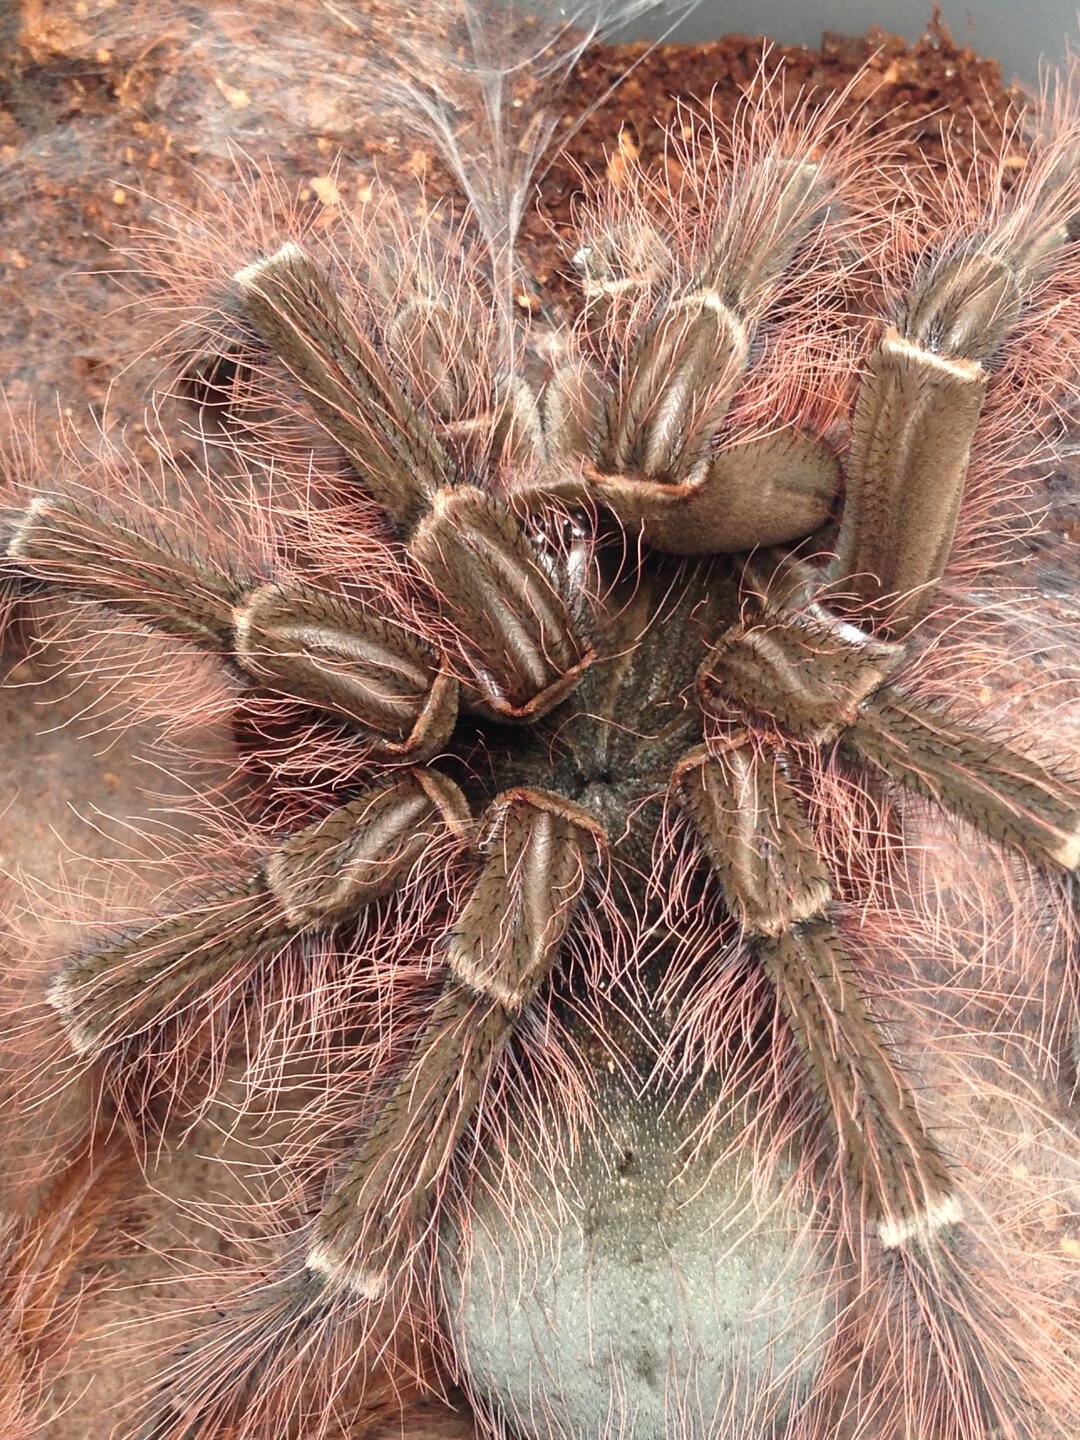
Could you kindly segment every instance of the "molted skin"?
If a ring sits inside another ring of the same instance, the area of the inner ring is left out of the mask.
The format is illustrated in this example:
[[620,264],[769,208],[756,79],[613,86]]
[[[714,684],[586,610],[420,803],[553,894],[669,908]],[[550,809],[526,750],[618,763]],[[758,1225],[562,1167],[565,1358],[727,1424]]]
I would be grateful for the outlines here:
[[[943,231],[951,251],[919,265],[881,325],[840,336],[851,268],[871,267],[896,194],[861,240],[860,168],[877,152],[846,144],[828,112],[763,131],[705,207],[669,207],[672,276],[652,282],[649,239],[626,245],[625,277],[643,290],[621,303],[617,244],[586,271],[586,301],[612,322],[546,340],[494,306],[474,346],[425,299],[419,256],[385,292],[309,236],[242,260],[223,299],[255,383],[221,433],[243,464],[249,448],[268,473],[310,432],[312,477],[375,508],[369,560],[359,532],[313,505],[311,571],[269,552],[250,576],[179,553],[113,515],[45,497],[0,521],[0,562],[22,585],[56,587],[214,653],[260,688],[333,717],[343,773],[312,778],[303,828],[245,843],[228,884],[64,962],[48,993],[72,1048],[108,1073],[182,1074],[207,1039],[216,1058],[244,1051],[261,1089],[269,1048],[314,1039],[316,1090],[280,1168],[305,1206],[271,1276],[171,1365],[139,1440],[251,1440],[305,1424],[307,1355],[339,1374],[336,1334],[358,1319],[364,1349],[386,1316],[434,1327],[432,1268],[442,1238],[445,1321],[493,1428],[574,1436],[826,1436],[840,1423],[861,1436],[1032,1440],[1047,1396],[1080,1415],[1076,1365],[1043,1363],[1053,1296],[1029,1308],[1025,1278],[1004,1289],[979,1245],[970,1184],[931,1085],[920,1095],[904,1046],[936,1004],[900,973],[895,930],[924,896],[898,874],[916,847],[878,845],[880,785],[927,797],[1073,898],[1080,847],[1080,787],[1049,752],[983,732],[935,692],[934,607],[955,543],[985,399],[993,414],[996,356],[1049,281],[1079,290],[1068,224],[1080,209],[1074,135],[1018,179],[998,208]],[[488,230],[490,273],[465,275],[462,313],[510,276]],[[268,805],[285,798],[291,763],[267,735]],[[344,468],[315,477],[326,439]],[[805,541],[805,561],[763,547]],[[277,1087],[274,1118],[289,1118],[289,1087]],[[521,1135],[545,1135],[538,1160]]]

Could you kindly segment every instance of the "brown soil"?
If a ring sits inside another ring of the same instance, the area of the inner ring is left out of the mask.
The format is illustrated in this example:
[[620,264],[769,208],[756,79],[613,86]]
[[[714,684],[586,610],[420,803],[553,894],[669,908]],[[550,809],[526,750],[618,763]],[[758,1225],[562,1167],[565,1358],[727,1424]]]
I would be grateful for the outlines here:
[[[112,5],[24,0],[0,80],[0,197],[6,201],[0,240],[0,279],[11,300],[0,315],[0,341],[7,364],[4,389],[15,412],[59,394],[67,413],[101,412],[121,366],[131,360],[128,313],[120,311],[117,249],[167,205],[200,208],[210,188],[235,186],[235,152],[274,169],[286,191],[325,207],[328,226],[336,206],[361,210],[379,184],[411,193],[422,179],[429,203],[446,193],[449,184],[430,151],[410,141],[365,95],[364,35],[352,33],[341,46],[326,42],[327,7],[301,7],[287,28],[300,59],[295,76],[277,65],[268,39],[276,13],[266,0],[229,16],[210,5],[156,5],[120,30]],[[569,295],[565,235],[584,172],[617,171],[630,151],[677,182],[676,161],[664,153],[669,130],[688,132],[710,113],[726,120],[762,64],[762,39],[733,35],[698,48],[593,47],[575,73],[566,128],[587,115],[543,177],[539,204],[526,215],[525,235],[537,288],[529,304],[556,303]],[[826,34],[820,52],[773,45],[764,64],[767,72],[782,66],[784,94],[828,94],[850,87],[843,108],[879,129],[903,129],[913,177],[942,165],[942,132],[955,114],[973,118],[982,146],[996,148],[1014,91],[1003,86],[1000,65],[955,44],[945,27],[935,23],[914,47],[879,30],[854,40]],[[138,419],[138,390],[130,383],[114,402],[114,419]]]

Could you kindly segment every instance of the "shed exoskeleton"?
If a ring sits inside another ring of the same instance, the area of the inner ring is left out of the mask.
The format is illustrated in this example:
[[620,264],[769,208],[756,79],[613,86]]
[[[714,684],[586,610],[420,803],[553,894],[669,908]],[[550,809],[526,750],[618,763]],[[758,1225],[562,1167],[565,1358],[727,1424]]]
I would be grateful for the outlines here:
[[[850,283],[868,164],[886,175],[882,155],[808,110],[772,130],[762,117],[712,199],[707,225],[685,195],[662,211],[619,195],[577,239],[584,318],[538,361],[485,352],[431,278],[392,249],[339,278],[298,239],[238,265],[221,305],[231,324],[233,393],[220,415],[225,447],[271,453],[281,411],[338,447],[344,484],[375,503],[395,586],[412,598],[394,617],[313,577],[233,574],[98,500],[58,487],[3,516],[4,577],[121,612],[217,656],[250,691],[284,698],[347,729],[363,759],[350,797],[275,839],[252,870],[65,960],[48,993],[73,1048],[90,1063],[201,1044],[205,1019],[231,1023],[282,952],[417,891],[431,908],[420,937],[440,981],[421,1021],[397,1039],[373,1119],[340,1162],[259,1320],[245,1322],[244,1345],[169,1382],[143,1432],[157,1440],[205,1440],[244,1420],[275,1352],[312,1324],[382,1303],[429,1242],[455,1154],[527,1009],[548,986],[575,934],[620,934],[629,961],[656,925],[690,927],[702,889],[717,892],[745,951],[768,979],[806,1090],[837,1147],[854,1209],[884,1260],[909,1273],[928,1385],[950,1386],[987,1437],[1021,1422],[1026,1341],[985,1367],[957,1321],[966,1222],[963,1189],[844,939],[853,874],[836,876],[818,841],[811,777],[835,757],[877,788],[918,793],[1057,883],[1080,866],[1080,790],[1072,774],[934,705],[913,680],[955,540],[973,444],[998,364],[1035,306],[1077,274],[1070,228],[1080,197],[1073,158],[1080,130],[1067,115],[1008,195],[954,224],[879,321],[838,343],[839,314],[805,290]],[[816,372],[854,355],[866,338],[848,424],[821,422],[808,395]],[[641,877],[680,825],[691,835],[696,878],[655,905],[664,874]],[[774,420],[757,415],[778,373],[787,376]],[[806,346],[786,367],[776,351],[793,336]],[[454,877],[440,904],[429,893],[443,869]],[[860,1405],[858,1375],[840,1408]]]

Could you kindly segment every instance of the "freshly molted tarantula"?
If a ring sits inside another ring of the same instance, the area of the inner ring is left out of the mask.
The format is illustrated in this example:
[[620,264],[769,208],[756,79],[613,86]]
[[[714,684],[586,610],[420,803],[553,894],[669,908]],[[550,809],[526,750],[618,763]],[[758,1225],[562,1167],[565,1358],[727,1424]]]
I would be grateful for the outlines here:
[[[728,135],[697,131],[676,194],[633,169],[587,207],[571,249],[583,301],[576,326],[530,325],[506,288],[514,237],[479,206],[439,257],[437,220],[411,235],[404,206],[331,246],[302,227],[239,257],[202,325],[185,381],[200,402],[208,468],[223,512],[257,504],[245,552],[184,536],[184,502],[159,518],[127,478],[128,510],[61,476],[3,516],[4,576],[17,592],[106,609],[217,658],[228,673],[247,785],[265,792],[276,829],[147,916],[64,958],[47,993],[69,1045],[135,1127],[150,1125],[164,1088],[170,1112],[203,1106],[237,1063],[283,1112],[307,1103],[306,1151],[320,1105],[349,1148],[321,1158],[322,1193],[271,1277],[178,1359],[143,1415],[142,1440],[265,1435],[279,1413],[303,1435],[323,1433],[300,1379],[318,1337],[363,1330],[470,1280],[435,1252],[470,1244],[453,1197],[466,1151],[477,1165],[493,1119],[527,1112],[521,1076],[611,1070],[628,1088],[680,1097],[714,1134],[774,1083],[775,1174],[800,1173],[800,1212],[828,1254],[833,1300],[798,1362],[781,1358],[743,1407],[652,1427],[629,1411],[544,1413],[544,1379],[526,1394],[463,1376],[493,1421],[521,1433],[977,1437],[1063,1433],[1080,1415],[1075,1333],[1063,1321],[1043,1348],[1036,1327],[1065,1312],[1004,1300],[985,1275],[951,1138],[898,1035],[905,999],[875,972],[859,927],[905,888],[905,797],[922,797],[1011,857],[1001,873],[1046,876],[1045,902],[1066,928],[1080,854],[1080,792],[1069,761],[993,731],[933,694],[953,633],[978,626],[959,592],[1004,532],[994,489],[1013,462],[1013,430],[1050,392],[1032,356],[1057,343],[1050,379],[1068,385],[1075,357],[1080,121],[1064,102],[1007,193],[994,173],[969,187],[958,170],[935,197],[909,195],[887,147],[806,103],[787,109],[750,95]],[[628,1019],[621,1041],[574,1024],[601,995]],[[559,1062],[530,1073],[528,1051],[559,1026],[570,1039]],[[289,1100],[289,1074],[308,1048],[315,1100]],[[455,1342],[467,1352],[471,1322],[461,1302]],[[240,502],[225,498],[225,474],[243,477]]]

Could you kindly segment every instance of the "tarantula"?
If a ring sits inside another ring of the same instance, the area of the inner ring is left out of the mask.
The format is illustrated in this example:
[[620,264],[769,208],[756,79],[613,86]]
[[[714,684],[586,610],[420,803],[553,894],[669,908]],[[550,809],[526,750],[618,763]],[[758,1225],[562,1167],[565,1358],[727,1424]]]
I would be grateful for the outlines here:
[[[530,1009],[599,979],[679,999],[695,981],[678,938],[704,914],[769,984],[801,1085],[836,1148],[858,1267],[897,1274],[910,1357],[927,1352],[910,1393],[940,1389],[901,1421],[927,1436],[1014,1434],[1026,1377],[965,1279],[966,1224],[962,1189],[852,954],[848,920],[891,862],[824,843],[814,785],[834,770],[882,817],[896,788],[925,797],[1070,890],[1080,859],[1080,791],[1069,771],[932,703],[919,667],[941,641],[940,600],[987,394],[1014,394],[1030,317],[1064,309],[1076,278],[1079,125],[1067,110],[1008,194],[988,193],[979,214],[956,212],[938,251],[922,259],[869,338],[850,301],[902,199],[882,152],[809,108],[782,121],[751,104],[722,175],[719,143],[692,156],[708,180],[660,203],[643,174],[593,207],[574,246],[584,318],[558,337],[527,332],[497,289],[503,252],[489,234],[474,265],[456,236],[453,279],[399,239],[343,264],[309,236],[292,236],[237,265],[188,373],[218,453],[268,487],[308,469],[307,500],[291,509],[274,488],[275,560],[258,568],[182,542],[133,500],[130,514],[73,485],[41,491],[3,517],[4,574],[9,583],[121,612],[222,660],[258,717],[247,740],[279,782],[296,776],[312,818],[286,826],[250,867],[68,957],[48,991],[72,1049],[127,1104],[177,1062],[210,1087],[224,1048],[244,1044],[252,998],[320,936],[342,933],[379,974],[342,1003],[339,1033],[361,1035],[372,1064],[368,1123],[334,1171],[300,1245],[239,1332],[167,1386],[142,1434],[159,1439],[241,1433],[268,1421],[273,1402],[252,1400],[280,1352],[317,1324],[376,1312],[423,1259],[457,1150],[487,1102]],[[834,1366],[816,1424],[890,1435],[861,1376],[840,1386]],[[673,1071],[688,1028],[676,1012],[656,1048]],[[416,988],[406,963],[440,977],[434,992]],[[773,1422],[809,1425],[807,1405]],[[849,425],[838,421],[859,367]],[[312,745],[292,745],[283,714]]]

